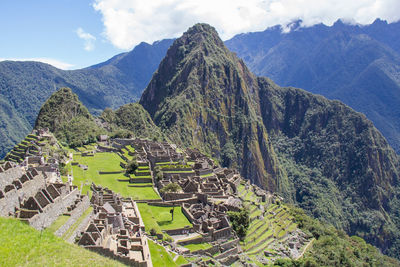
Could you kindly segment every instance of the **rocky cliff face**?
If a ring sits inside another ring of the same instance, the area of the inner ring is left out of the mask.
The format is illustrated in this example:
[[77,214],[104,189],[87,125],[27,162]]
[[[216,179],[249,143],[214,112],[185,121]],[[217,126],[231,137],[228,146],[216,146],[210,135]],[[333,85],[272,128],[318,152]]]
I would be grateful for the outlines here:
[[280,192],[288,200],[298,204],[315,216],[332,223],[350,233],[356,233],[390,253],[400,246],[397,232],[400,225],[398,211],[399,205],[399,159],[383,137],[366,118],[338,101],[330,101],[320,96],[316,96],[299,89],[279,87],[267,78],[257,78],[247,69],[246,65],[225,47],[213,28],[204,24],[198,24],[191,28],[173,43],[142,96],[140,102],[163,132],[175,142],[187,146],[196,146],[220,160],[223,165],[238,167],[243,176],[270,190]]

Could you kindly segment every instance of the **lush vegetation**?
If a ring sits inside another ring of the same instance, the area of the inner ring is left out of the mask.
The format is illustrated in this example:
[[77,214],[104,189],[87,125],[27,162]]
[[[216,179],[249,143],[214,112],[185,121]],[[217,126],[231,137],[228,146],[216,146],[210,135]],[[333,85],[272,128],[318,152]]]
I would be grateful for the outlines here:
[[231,222],[233,228],[240,238],[242,239],[246,236],[250,223],[249,210],[246,208],[242,208],[239,212],[235,212],[231,211],[227,213]]
[[115,131],[128,130],[134,134],[134,136],[144,138],[148,138],[156,140],[163,140],[163,136],[157,126],[153,122],[147,111],[138,103],[131,103],[120,107],[115,111],[108,108],[104,110],[100,117],[103,121],[107,123],[107,128],[111,131]]
[[170,183],[164,187],[160,190],[160,193],[175,192],[181,191],[183,189],[178,185],[180,184],[174,183]]
[[96,125],[93,118],[86,107],[80,102],[77,95],[73,93],[70,88],[61,88],[50,97],[41,108],[35,123],[35,129],[48,128],[56,136],[59,141],[72,147],[78,147],[96,141],[98,135],[106,132],[105,130]]
[[399,266],[400,262],[394,259],[383,255],[373,246],[368,244],[362,239],[356,236],[350,237],[342,231],[337,229],[330,225],[322,223],[305,215],[303,210],[293,207],[290,211],[301,229],[315,238],[311,248],[307,250],[302,259],[295,261],[287,259],[278,260],[275,264],[281,266]]
[[133,174],[138,168],[138,164],[136,158],[133,158],[127,163],[126,168],[126,174]]
[[[293,30],[288,33],[282,33],[280,27],[272,27],[262,32],[239,35],[226,42],[227,46],[246,62],[250,69],[257,75],[269,77],[281,86],[292,86],[305,89],[313,93],[320,94],[332,99],[339,99],[356,110],[365,114],[383,134],[396,151],[400,152],[400,96],[399,92],[400,84],[398,77],[400,73],[400,22],[388,24],[387,23],[378,19],[373,24],[360,26],[345,24],[340,21],[329,27],[321,24],[310,27]],[[293,29],[300,25],[296,22]]]
[[117,262],[106,258],[98,254],[84,249],[76,245],[72,245],[53,235],[53,233],[47,230],[42,231],[38,231],[31,227],[15,219],[0,218],[0,265],[3,266],[125,266]]

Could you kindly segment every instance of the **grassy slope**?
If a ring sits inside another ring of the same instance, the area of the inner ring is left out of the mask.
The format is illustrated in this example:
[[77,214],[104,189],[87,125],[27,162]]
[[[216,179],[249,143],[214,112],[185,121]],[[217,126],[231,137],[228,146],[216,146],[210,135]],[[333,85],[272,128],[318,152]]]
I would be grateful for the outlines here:
[[65,242],[64,240],[55,236],[49,231],[45,230],[42,233],[23,223],[15,219],[0,218],[0,266],[125,266],[121,264],[79,247]]

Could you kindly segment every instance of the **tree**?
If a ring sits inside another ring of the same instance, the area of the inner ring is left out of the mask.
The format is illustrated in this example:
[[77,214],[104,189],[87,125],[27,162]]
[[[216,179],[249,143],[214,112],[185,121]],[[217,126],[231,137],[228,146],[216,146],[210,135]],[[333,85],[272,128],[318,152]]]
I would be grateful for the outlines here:
[[138,164],[136,159],[135,156],[132,160],[127,163],[126,170],[126,174],[133,174],[138,168]]
[[243,240],[247,233],[250,223],[249,211],[245,208],[242,208],[239,212],[235,212],[231,211],[227,213],[231,222],[234,230],[237,234],[239,238]]
[[173,192],[177,192],[183,189],[178,185],[180,184],[175,183],[171,183],[161,189],[160,192],[162,193]]

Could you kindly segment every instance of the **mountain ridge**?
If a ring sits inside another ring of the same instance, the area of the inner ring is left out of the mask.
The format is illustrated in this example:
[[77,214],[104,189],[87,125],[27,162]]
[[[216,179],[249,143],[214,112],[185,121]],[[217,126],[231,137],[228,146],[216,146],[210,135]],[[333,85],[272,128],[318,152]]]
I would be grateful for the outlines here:
[[337,99],[345,103],[354,109],[367,115],[384,135],[395,150],[400,152],[400,111],[397,107],[400,102],[399,88],[400,82],[398,78],[400,74],[400,48],[398,44],[400,40],[400,22],[390,23],[377,19],[373,24],[361,26],[357,25],[349,25],[339,21],[331,26],[320,24],[309,27],[296,28],[288,33],[282,33],[280,27],[272,27],[260,32],[238,35],[226,42],[227,46],[246,62],[251,70],[258,75],[267,76],[282,86],[291,86],[305,88],[310,92],[323,95],[331,99]]
[[[163,133],[179,145],[199,147],[229,166],[237,166],[242,175],[260,186],[279,193],[314,215],[336,225],[351,234],[359,234],[388,253],[394,253],[398,245],[397,224],[386,218],[388,213],[396,221],[396,203],[391,201],[399,196],[399,158],[380,133],[366,117],[338,101],[333,101],[296,88],[278,86],[268,78],[255,76],[247,69],[246,65],[223,45],[219,38],[214,42],[217,34],[213,28],[204,24],[197,24],[176,40],[167,53],[142,96],[140,102]],[[327,204],[325,198],[332,192],[337,192],[336,201]],[[354,214],[373,219],[364,221]],[[308,172],[313,178],[304,177]],[[285,148],[285,142],[292,145]],[[386,234],[385,239],[377,238]],[[307,192],[306,181],[310,187]]]

